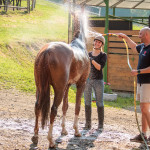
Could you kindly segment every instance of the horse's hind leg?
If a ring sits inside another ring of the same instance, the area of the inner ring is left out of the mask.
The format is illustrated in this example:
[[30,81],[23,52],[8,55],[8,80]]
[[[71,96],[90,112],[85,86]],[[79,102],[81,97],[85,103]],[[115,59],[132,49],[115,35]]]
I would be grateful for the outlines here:
[[74,123],[73,127],[75,130],[75,135],[76,137],[80,137],[82,135],[79,133],[78,126],[78,118],[80,110],[81,100],[82,95],[85,87],[85,83],[84,82],[80,82],[83,84],[77,84],[77,89],[76,98],[75,113]]
[[55,143],[54,143],[52,135],[53,127],[54,120],[57,114],[57,111],[58,107],[60,104],[62,100],[64,93],[64,88],[62,91],[61,87],[57,88],[60,90],[56,90],[54,87],[54,94],[55,92],[54,100],[51,110],[50,119],[50,123],[49,130],[47,138],[49,141],[49,147],[51,148],[55,147]]
[[68,92],[70,85],[68,85],[65,90],[65,94],[63,99],[63,103],[62,110],[63,111],[62,122],[61,127],[62,125],[62,130],[61,134],[63,135],[67,135],[68,133],[65,127],[66,113],[68,109]]
[[36,93],[36,100],[37,98],[35,105],[35,115],[36,117],[35,122],[34,135],[31,140],[32,140],[33,144],[36,144],[37,146],[38,142],[38,135],[39,127],[38,122],[40,110],[39,109],[39,94],[37,90]]

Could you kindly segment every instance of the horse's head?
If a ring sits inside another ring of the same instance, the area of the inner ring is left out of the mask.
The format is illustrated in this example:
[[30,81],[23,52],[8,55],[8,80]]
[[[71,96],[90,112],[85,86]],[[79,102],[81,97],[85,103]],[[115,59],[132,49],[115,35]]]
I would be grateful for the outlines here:
[[74,38],[79,38],[79,37],[80,35],[83,41],[84,40],[85,40],[87,29],[87,17],[84,10],[82,8],[81,11],[76,12],[73,14],[74,20]]
[[75,12],[73,15],[74,19],[73,17],[74,23],[74,34],[73,39],[71,43],[71,47],[74,49],[79,50],[86,51],[86,37],[87,25],[86,27],[87,23],[87,20],[84,10],[79,11],[81,12]]

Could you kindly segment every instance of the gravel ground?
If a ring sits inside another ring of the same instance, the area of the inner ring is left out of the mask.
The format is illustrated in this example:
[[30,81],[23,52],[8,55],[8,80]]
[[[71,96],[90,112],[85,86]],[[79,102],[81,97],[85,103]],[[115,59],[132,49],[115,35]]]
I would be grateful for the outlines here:
[[[73,123],[74,117],[74,111],[75,105],[70,103],[68,108],[66,124],[67,128],[68,134],[67,136],[61,136],[61,106],[59,107],[58,114],[55,121],[54,125],[53,136],[56,142],[56,150],[130,150],[143,149],[138,147],[143,146],[137,143],[130,142],[130,138],[134,136],[138,133],[138,130],[135,118],[135,112],[131,109],[118,109],[109,107],[105,108],[105,112],[104,131],[101,133],[96,130],[97,126],[97,113],[96,108],[92,108],[92,126],[91,130],[83,130],[84,125],[85,121],[84,115],[84,107],[81,108],[79,119],[79,129],[83,137],[74,137]],[[34,114],[34,110],[35,96],[33,95],[20,92],[14,89],[8,90],[1,90],[0,93],[0,150],[26,150],[33,149],[31,139],[34,133],[34,121],[35,117]],[[48,128],[47,126],[44,130],[40,129],[39,134],[39,142],[37,147],[34,147],[34,149],[44,150],[48,149],[48,142],[47,138]],[[141,116],[140,111],[138,114],[139,122]]]

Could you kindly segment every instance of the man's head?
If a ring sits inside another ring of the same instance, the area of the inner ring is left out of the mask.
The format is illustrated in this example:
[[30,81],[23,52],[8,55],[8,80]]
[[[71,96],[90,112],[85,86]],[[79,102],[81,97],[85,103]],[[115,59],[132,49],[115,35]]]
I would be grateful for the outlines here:
[[141,39],[141,43],[143,43],[147,45],[148,44],[150,44],[150,28],[146,27],[145,27],[141,29],[139,33],[139,38]]
[[101,49],[102,45],[106,44],[105,43],[105,38],[104,37],[100,35],[101,36],[96,36],[94,39],[94,45],[93,43],[94,49],[99,50]]

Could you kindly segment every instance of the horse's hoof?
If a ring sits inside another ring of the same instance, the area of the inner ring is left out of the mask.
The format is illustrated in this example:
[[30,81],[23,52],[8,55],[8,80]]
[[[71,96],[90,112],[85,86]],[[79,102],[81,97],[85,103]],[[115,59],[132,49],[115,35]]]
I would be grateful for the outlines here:
[[34,145],[35,143],[37,146],[38,142],[38,136],[33,136],[31,139]]
[[49,149],[56,148],[56,145],[55,144],[51,144],[50,146],[49,144]]
[[68,132],[67,131],[63,131],[62,133],[61,131],[61,135],[68,135]]
[[76,136],[74,137],[81,137],[81,134],[79,133],[74,135]]

